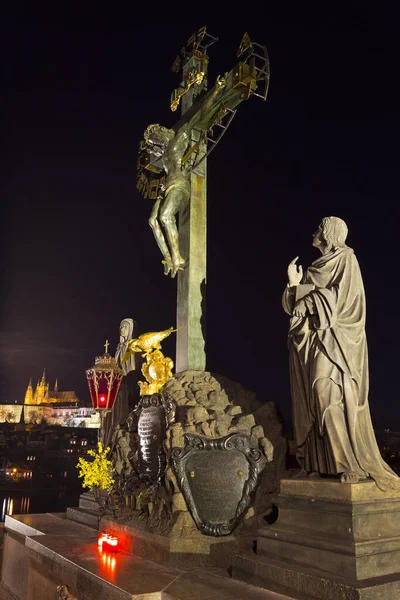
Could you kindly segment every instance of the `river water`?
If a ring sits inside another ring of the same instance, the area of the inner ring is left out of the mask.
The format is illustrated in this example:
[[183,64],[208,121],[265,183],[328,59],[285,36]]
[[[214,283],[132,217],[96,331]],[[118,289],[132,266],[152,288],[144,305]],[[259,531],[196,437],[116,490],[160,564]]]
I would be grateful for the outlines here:
[[0,491],[0,522],[4,521],[6,515],[27,514],[53,512],[65,512],[67,507],[73,507],[78,506],[80,491],[73,490],[74,492],[49,490],[32,492],[27,493],[15,491],[9,492],[4,492]]

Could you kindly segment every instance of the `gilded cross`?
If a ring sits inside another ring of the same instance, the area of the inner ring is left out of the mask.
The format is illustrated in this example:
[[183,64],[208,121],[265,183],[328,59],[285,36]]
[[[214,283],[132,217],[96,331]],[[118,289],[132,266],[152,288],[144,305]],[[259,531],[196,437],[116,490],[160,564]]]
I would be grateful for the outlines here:
[[109,343],[107,339],[106,342],[104,345],[106,353],[108,353],[108,349]]

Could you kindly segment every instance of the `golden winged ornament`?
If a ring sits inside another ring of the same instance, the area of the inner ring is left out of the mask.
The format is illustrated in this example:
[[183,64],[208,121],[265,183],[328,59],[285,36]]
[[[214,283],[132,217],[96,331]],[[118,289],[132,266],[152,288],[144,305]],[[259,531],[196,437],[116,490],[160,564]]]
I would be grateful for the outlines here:
[[157,393],[172,376],[172,371],[174,364],[171,358],[165,357],[161,351],[161,342],[172,333],[178,331],[172,327],[166,330],[158,332],[151,332],[143,334],[129,342],[127,350],[123,358],[122,362],[126,361],[132,353],[143,352],[142,356],[146,358],[146,362],[142,366],[142,373],[148,382],[139,382],[140,392],[141,396]]
[[161,350],[161,342],[172,333],[178,330],[171,327],[168,329],[163,331],[157,332],[151,332],[142,334],[137,338],[131,340],[128,344],[128,348],[125,354],[122,362],[126,361],[132,353],[139,352],[143,352],[144,357],[148,354],[154,350]]

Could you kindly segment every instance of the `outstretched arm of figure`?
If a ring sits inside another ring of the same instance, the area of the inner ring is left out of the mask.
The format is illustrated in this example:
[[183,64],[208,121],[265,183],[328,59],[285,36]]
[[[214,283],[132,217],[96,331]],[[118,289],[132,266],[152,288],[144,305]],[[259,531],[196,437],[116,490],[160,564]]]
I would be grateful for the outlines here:
[[222,90],[226,85],[226,78],[224,77],[218,76],[214,88],[206,98],[201,107],[199,111],[197,111],[184,127],[188,135],[191,131],[199,121],[203,119],[212,108],[215,101],[220,94]]

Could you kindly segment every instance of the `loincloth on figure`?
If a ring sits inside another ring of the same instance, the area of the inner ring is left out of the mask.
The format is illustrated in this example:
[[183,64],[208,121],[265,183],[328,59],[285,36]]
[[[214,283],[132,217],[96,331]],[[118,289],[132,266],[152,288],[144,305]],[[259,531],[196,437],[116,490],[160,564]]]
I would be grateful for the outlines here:
[[164,193],[165,197],[174,189],[180,190],[184,192],[189,198],[190,194],[190,183],[188,178],[181,178],[176,178],[178,179],[167,180],[164,185],[165,185],[165,191]]

